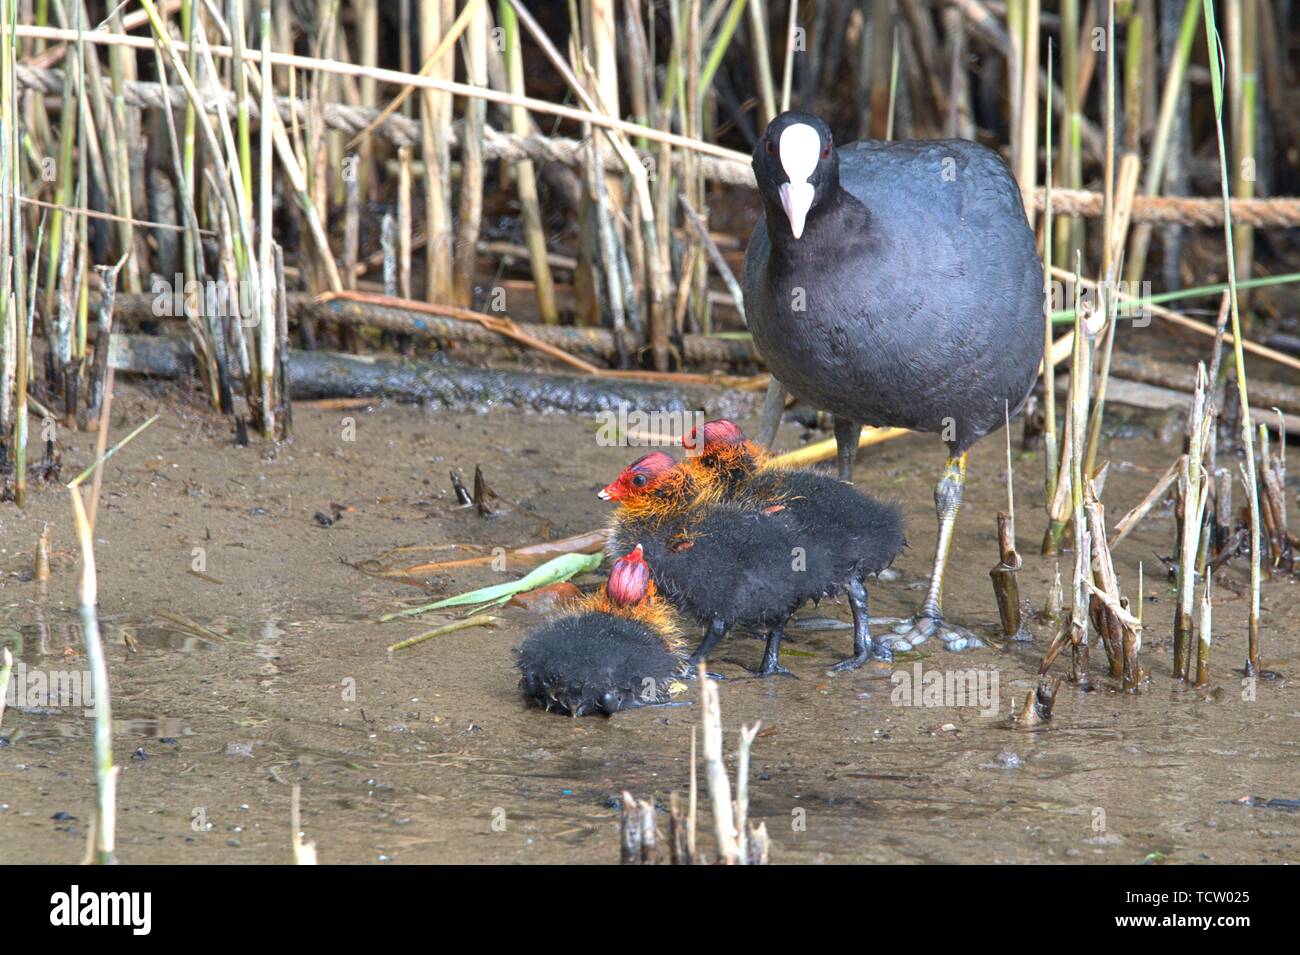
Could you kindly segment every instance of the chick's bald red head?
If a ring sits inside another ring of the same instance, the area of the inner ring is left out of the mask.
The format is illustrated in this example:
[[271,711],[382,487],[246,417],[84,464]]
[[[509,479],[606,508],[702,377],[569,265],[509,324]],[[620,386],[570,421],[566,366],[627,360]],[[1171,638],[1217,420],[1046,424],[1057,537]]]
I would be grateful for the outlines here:
[[714,419],[703,424],[702,428],[692,427],[682,440],[683,447],[692,452],[705,455],[725,447],[743,445],[747,440],[743,430],[729,419]]
[[650,581],[650,570],[644,559],[642,546],[637,545],[633,551],[616,561],[609,578],[607,586],[609,597],[620,606],[632,606],[644,599],[648,592]]
[[597,495],[603,500],[612,501],[621,501],[633,495],[651,490],[659,480],[676,466],[676,460],[660,450],[645,455],[628,465],[615,481],[603,488]]

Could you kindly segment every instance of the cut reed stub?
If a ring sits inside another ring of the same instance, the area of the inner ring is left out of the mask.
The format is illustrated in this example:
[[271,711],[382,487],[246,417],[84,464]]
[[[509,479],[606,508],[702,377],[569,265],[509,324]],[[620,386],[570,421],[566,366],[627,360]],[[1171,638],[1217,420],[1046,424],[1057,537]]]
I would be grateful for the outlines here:
[[622,812],[620,830],[621,864],[626,865],[641,864],[643,836],[642,829],[642,815],[636,799],[626,790],[621,793]]
[[[1285,462],[1281,454],[1272,454],[1263,462],[1260,471],[1260,508],[1269,555],[1270,566],[1274,573],[1294,573],[1296,566],[1296,552],[1300,547],[1300,540],[1289,531],[1285,485]],[[1262,440],[1263,449],[1267,455],[1267,445]],[[1267,434],[1261,425],[1261,432]]]
[[1039,614],[1040,619],[1055,628],[1059,623],[1062,611],[1063,593],[1063,588],[1060,571],[1059,561],[1054,564],[1054,577],[1053,582],[1049,589],[1043,608]]
[[999,512],[997,516],[998,523],[1000,560],[989,572],[999,612],[1003,636],[1018,641],[1030,641],[1033,637],[1025,625],[1019,587],[1018,574],[1023,562],[1014,545],[1014,526],[1012,516],[1006,512]]
[[1123,627],[1119,615],[1120,594],[1118,581],[1107,541],[1103,506],[1090,486],[1086,499],[1085,510],[1092,542],[1095,552],[1093,564],[1098,587],[1092,587],[1089,610],[1092,621],[1100,634],[1108,662],[1110,675],[1114,678],[1121,678],[1123,669]]
[[44,582],[50,579],[50,527],[46,521],[37,540],[34,559],[33,578],[36,582]]
[[1024,728],[1038,726],[1052,719],[1056,697],[1061,681],[1059,677],[1053,678],[1042,676],[1036,690],[1028,693],[1022,708],[1011,720],[1012,725]]
[[1212,608],[1210,592],[1211,588],[1208,575],[1206,583],[1202,590],[1202,598],[1200,608],[1200,612],[1195,683],[1196,687],[1203,687],[1209,684],[1209,669],[1212,640]]
[[674,865],[689,865],[694,863],[688,836],[689,828],[687,824],[687,811],[678,792],[673,792],[670,796],[670,828],[669,832],[670,850],[670,862]]

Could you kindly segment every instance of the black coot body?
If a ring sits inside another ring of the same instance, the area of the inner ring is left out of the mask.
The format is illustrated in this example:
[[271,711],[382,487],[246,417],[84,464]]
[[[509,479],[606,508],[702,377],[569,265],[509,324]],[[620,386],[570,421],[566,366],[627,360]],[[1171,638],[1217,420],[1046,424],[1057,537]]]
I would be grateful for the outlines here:
[[593,714],[611,714],[624,709],[667,702],[670,698],[669,685],[683,672],[683,658],[665,645],[662,637],[640,621],[597,611],[587,611],[550,620],[531,633],[516,651],[517,665],[521,672],[520,688],[529,700],[546,709],[577,716]]
[[[766,217],[759,217],[743,264],[747,322],[756,346],[777,379],[798,398],[841,417],[870,425],[902,427],[941,434],[955,456],[1003,423],[1006,406],[1017,412],[1033,386],[1044,342],[1042,270],[1019,190],[1003,160],[989,149],[965,140],[857,143],[841,146],[823,161],[831,166],[838,155],[838,182],[819,182],[817,201],[798,240],[785,225],[770,236]],[[801,114],[794,119],[826,128],[817,118]],[[762,180],[761,155],[756,151],[756,171]]]
[[897,506],[872,498],[833,478],[808,471],[771,469],[755,476],[759,486],[768,485],[783,503],[783,510],[771,516],[784,521],[798,540],[823,553],[835,586],[831,593],[837,593],[848,579],[877,574],[888,567],[906,545],[901,512]]
[[801,545],[783,524],[730,504],[699,504],[675,516],[652,522],[615,520],[607,552],[623,553],[641,544],[660,594],[681,614],[707,625],[717,621],[726,630],[738,625],[769,629],[780,626],[810,598],[821,596],[827,573],[810,560],[810,573],[794,573],[795,548]]

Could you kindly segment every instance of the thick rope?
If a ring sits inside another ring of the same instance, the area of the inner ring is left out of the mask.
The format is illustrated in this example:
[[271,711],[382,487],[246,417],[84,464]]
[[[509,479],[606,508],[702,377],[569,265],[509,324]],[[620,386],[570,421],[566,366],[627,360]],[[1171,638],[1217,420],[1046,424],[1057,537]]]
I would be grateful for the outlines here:
[[[526,159],[578,168],[585,160],[586,141],[535,134],[524,136],[484,127],[484,158],[514,162]],[[1138,197],[1134,200],[1131,220],[1137,222],[1213,227],[1223,225],[1221,198]],[[1300,227],[1300,197],[1231,199],[1233,225],[1267,228]],[[174,108],[183,107],[188,99],[182,87],[130,80],[123,85],[125,105],[142,109],[160,109],[169,103]],[[706,180],[753,189],[755,185],[752,169],[745,163],[708,156],[696,156],[696,165]],[[353,135],[366,128],[380,114],[378,109],[327,102],[321,109],[327,127]],[[1094,218],[1102,217],[1103,195],[1095,191],[1052,189],[1053,213]],[[64,71],[19,65],[15,66],[18,86],[49,95],[62,96]],[[415,146],[421,142],[420,123],[395,112],[384,119],[375,132],[397,146]],[[290,122],[295,108],[300,122],[306,114],[307,103],[280,96],[277,107],[286,123]],[[1044,188],[1035,190],[1035,208],[1044,209]],[[450,128],[449,145],[456,146],[459,136],[458,123]],[[257,117],[257,99],[249,98],[250,115]],[[215,115],[218,105],[213,101],[204,103],[206,111]],[[227,111],[235,111],[234,92],[229,92]],[[113,96],[110,79],[103,79],[106,95]],[[681,154],[674,153],[675,166]]]
[[[182,86],[165,86],[155,82],[127,81],[122,85],[125,105],[139,109],[162,109],[169,101],[173,108],[184,108],[188,98]],[[380,114],[377,109],[326,102],[322,109],[325,125],[353,135],[364,129]],[[15,69],[18,86],[49,95],[62,96],[64,88],[64,71],[34,67],[18,64]],[[399,146],[415,145],[420,141],[419,123],[399,114],[392,114],[376,130],[380,135]],[[292,122],[295,106],[299,124],[305,120],[308,108],[307,102],[278,96],[278,107],[285,124]],[[248,102],[249,116],[255,119],[259,116],[259,98],[250,96]],[[227,91],[226,111],[232,115],[236,111],[235,92]],[[112,80],[107,76],[102,79],[105,97],[113,98]],[[204,105],[206,112],[215,115],[218,111],[216,99],[206,99]]]
[[[1200,226],[1221,226],[1223,222],[1222,198],[1166,197],[1139,197],[1134,198],[1132,221]],[[1231,199],[1232,220],[1235,225],[1284,228],[1300,225],[1300,198],[1278,197],[1274,198]],[[1103,199],[1102,193],[1052,188],[1053,214],[1070,215],[1097,218],[1102,215]],[[1036,189],[1035,204],[1037,209],[1043,210],[1045,189]]]

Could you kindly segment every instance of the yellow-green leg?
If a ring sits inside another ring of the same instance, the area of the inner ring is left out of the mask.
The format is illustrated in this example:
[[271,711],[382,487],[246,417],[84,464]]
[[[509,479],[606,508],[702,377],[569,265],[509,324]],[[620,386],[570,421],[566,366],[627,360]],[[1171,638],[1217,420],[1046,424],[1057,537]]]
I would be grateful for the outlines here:
[[967,456],[964,451],[960,456],[949,459],[935,490],[935,499],[938,522],[938,535],[931,582],[921,610],[916,616],[894,627],[894,637],[890,642],[894,650],[906,650],[923,642],[932,635],[940,636],[949,651],[958,651],[985,646],[970,630],[945,623],[943,618],[942,605],[943,581],[957,516],[962,500],[966,475]]

